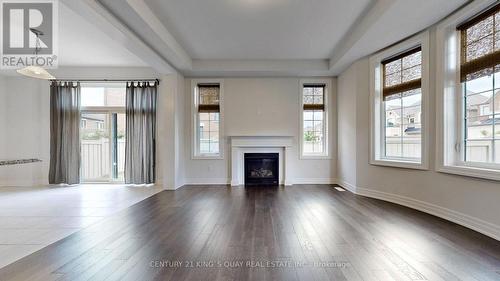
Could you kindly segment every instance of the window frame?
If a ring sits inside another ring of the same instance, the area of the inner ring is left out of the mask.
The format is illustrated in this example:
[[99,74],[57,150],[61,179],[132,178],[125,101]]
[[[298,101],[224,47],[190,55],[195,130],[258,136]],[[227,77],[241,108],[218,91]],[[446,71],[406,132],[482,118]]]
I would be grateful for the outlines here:
[[[316,79],[299,79],[299,108],[300,112],[299,117],[299,155],[301,160],[314,159],[331,159],[330,144],[330,124],[329,120],[330,114],[330,107],[331,91],[332,93],[330,79],[323,79],[320,78]],[[304,86],[311,85],[316,85],[318,84],[325,85],[324,92],[323,102],[324,106],[323,115],[323,137],[324,141],[323,148],[323,152],[319,153],[304,153],[304,138],[303,140],[304,132],[304,111],[303,92]]]
[[[425,31],[400,43],[386,49],[370,57],[370,157],[370,164],[374,165],[395,167],[412,169],[425,170],[429,170],[429,69],[429,61],[430,55],[429,48],[429,32]],[[416,159],[409,158],[385,157],[385,117],[384,115],[385,111],[383,99],[383,85],[384,77],[382,61],[385,59],[417,47],[421,47],[421,105],[421,157]]]
[[[224,159],[224,150],[225,146],[224,131],[224,104],[223,100],[224,92],[224,79],[193,79],[191,82],[191,117],[192,121],[191,136],[191,158],[194,160],[217,160]],[[199,103],[198,86],[200,84],[219,84],[219,153],[200,153],[200,147],[198,127],[199,126],[199,122],[198,101]]]
[[490,163],[467,162],[463,161],[465,134],[464,128],[463,111],[464,106],[463,95],[463,85],[460,80],[461,47],[460,36],[460,32],[456,29],[462,23],[474,17],[495,3],[497,2],[493,0],[479,0],[469,4],[464,8],[449,17],[437,26],[436,31],[437,46],[436,99],[436,118],[437,122],[436,127],[436,170],[440,172],[500,181],[500,164]]

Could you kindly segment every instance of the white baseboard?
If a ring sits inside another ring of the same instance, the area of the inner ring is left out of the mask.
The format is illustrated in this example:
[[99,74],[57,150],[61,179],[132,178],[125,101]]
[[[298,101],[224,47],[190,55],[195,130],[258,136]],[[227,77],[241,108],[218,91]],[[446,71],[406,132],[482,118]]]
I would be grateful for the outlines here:
[[[225,185],[230,184],[233,186],[238,186],[243,184],[235,183],[231,182],[231,179],[221,178],[188,178],[184,180],[184,185]],[[286,182],[281,181],[280,184],[288,185],[299,184],[335,184],[337,181],[333,178],[295,178],[292,183]]]
[[337,179],[335,183],[341,186],[345,189],[355,194],[357,194],[356,190],[356,186],[353,184],[347,182],[341,179]]
[[443,207],[419,200],[404,196],[366,188],[361,188],[345,182],[340,179],[337,183],[354,194],[382,200],[397,204],[421,211],[447,220],[476,231],[492,238],[500,241],[500,226],[491,223],[475,217]]
[[15,180],[11,180],[1,181],[0,183],[0,187],[25,187],[44,186],[48,186],[49,184],[47,179],[40,179],[36,180],[28,179],[17,179]]
[[176,188],[171,187],[167,187],[163,188],[163,190],[167,190],[174,191],[180,188],[181,187],[183,186],[178,186],[180,187],[174,187]]
[[230,184],[230,179],[226,178],[186,178],[184,182],[184,185],[225,185]]
[[164,185],[162,182],[156,182],[154,185],[155,188],[160,188],[164,190],[176,190],[182,186],[184,185],[174,186],[168,186]]
[[293,180],[293,184],[334,184],[336,183],[336,179],[332,178],[296,178],[294,179]]

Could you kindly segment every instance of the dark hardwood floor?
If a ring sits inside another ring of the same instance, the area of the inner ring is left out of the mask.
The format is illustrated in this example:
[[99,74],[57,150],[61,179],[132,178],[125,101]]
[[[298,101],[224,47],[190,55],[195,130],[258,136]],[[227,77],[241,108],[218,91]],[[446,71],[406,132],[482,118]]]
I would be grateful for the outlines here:
[[202,186],[196,187],[184,187],[176,191],[163,191],[115,215],[55,243],[0,270],[0,280],[276,280],[500,280],[500,242],[444,220],[400,206],[339,191],[327,185],[303,185],[279,188],[265,187],[239,188]]

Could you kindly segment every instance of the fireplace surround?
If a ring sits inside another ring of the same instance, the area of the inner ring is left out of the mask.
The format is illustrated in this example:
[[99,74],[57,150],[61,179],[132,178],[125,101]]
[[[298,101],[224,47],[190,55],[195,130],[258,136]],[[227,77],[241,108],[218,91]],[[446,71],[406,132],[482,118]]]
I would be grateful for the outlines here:
[[291,154],[290,152],[294,142],[294,138],[291,136],[230,136],[231,146],[231,160],[230,164],[231,168],[231,186],[245,185],[244,154],[249,153],[275,153],[279,154],[279,185],[292,185],[291,172]]

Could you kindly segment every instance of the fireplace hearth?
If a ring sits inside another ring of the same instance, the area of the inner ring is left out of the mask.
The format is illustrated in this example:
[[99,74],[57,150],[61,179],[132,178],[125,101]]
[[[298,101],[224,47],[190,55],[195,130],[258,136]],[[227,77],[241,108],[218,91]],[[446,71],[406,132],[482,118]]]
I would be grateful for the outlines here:
[[279,153],[244,153],[245,186],[268,185],[279,185]]

